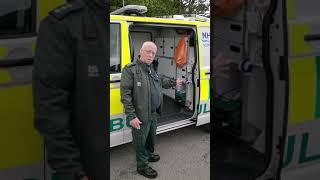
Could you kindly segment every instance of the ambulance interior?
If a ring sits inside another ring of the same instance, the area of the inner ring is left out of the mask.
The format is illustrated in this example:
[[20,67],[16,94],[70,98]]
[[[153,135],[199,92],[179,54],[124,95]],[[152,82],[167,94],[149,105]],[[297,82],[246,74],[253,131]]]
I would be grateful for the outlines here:
[[214,93],[213,104],[214,110],[213,121],[214,141],[214,159],[215,177],[229,179],[252,179],[264,171],[267,159],[265,130],[266,128],[266,91],[267,87],[266,82],[266,73],[262,61],[262,17],[267,8],[268,3],[259,3],[252,0],[248,1],[247,8],[243,5],[240,11],[231,16],[217,15],[213,23],[214,40],[213,45],[215,58],[221,53],[228,57],[232,62],[230,66],[229,78],[216,78],[214,85]]
[[[130,26],[130,37],[131,59],[137,60],[140,49],[144,41],[153,41],[158,47],[155,59],[158,64],[158,75],[167,79],[171,79],[175,81],[178,78],[183,78],[185,82],[181,87],[174,87],[167,89],[162,88],[163,96],[163,101],[161,117],[157,125],[161,125],[191,118],[194,114],[195,106],[194,100],[195,94],[195,81],[193,75],[194,68],[196,68],[196,52],[195,46],[196,46],[193,29],[184,27],[177,27],[166,25],[135,24]],[[188,50],[187,60],[186,64],[181,67],[177,66],[174,57],[174,53],[179,40],[187,33],[187,40],[186,42]]]

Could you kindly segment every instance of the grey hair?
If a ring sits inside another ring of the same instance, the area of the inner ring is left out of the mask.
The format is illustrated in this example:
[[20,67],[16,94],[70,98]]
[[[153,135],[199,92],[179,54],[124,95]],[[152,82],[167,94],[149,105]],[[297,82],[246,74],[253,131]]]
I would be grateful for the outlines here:
[[141,48],[142,49],[143,49],[147,46],[151,45],[155,47],[157,50],[157,47],[155,43],[151,41],[148,41],[144,42]]

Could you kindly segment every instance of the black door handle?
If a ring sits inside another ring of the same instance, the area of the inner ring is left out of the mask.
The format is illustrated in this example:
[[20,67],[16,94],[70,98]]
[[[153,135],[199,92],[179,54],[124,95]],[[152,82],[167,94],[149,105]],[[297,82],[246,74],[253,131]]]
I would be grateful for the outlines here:
[[121,80],[111,80],[110,83],[117,83],[121,82]]
[[229,46],[231,47],[229,47],[232,52],[239,53],[241,52],[241,48],[239,46],[231,45]]
[[34,61],[34,58],[24,58],[22,59],[17,59],[1,60],[0,63],[0,68],[13,67],[20,66],[24,66],[33,65]]
[[304,40],[307,41],[320,41],[320,34],[307,34],[304,36]]
[[205,75],[210,75],[212,73],[210,72],[206,72]]
[[289,79],[289,71],[288,64],[287,60],[289,60],[284,56],[280,56],[279,69],[279,79],[283,81],[288,81]]

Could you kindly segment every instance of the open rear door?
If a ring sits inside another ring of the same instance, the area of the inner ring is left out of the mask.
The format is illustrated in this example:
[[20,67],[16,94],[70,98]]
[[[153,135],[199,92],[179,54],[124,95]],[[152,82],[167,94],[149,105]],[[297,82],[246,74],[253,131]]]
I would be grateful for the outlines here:
[[213,84],[213,109],[212,113],[213,119],[213,143],[214,153],[213,158],[214,170],[213,177],[217,180],[224,179],[229,180],[255,180],[278,179],[281,171],[287,124],[288,104],[288,45],[286,4],[285,0],[256,1],[245,1],[241,9],[232,17],[214,17],[213,28],[213,34],[214,38],[213,47],[213,52],[214,56],[223,53],[232,60],[230,78],[228,79],[214,79]]
[[195,71],[196,85],[196,89],[195,102],[199,102],[198,109],[198,115],[197,124],[195,125],[199,126],[205,124],[210,123],[210,26],[203,26],[199,25],[197,28],[198,34],[198,39],[197,37],[198,42],[199,52],[198,51],[199,57],[198,55],[199,59],[196,67],[200,67],[200,71]]

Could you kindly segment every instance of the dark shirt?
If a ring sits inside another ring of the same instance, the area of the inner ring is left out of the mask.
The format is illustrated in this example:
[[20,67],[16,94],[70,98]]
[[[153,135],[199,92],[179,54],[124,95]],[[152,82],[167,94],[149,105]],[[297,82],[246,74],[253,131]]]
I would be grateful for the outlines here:
[[151,64],[152,65],[147,65],[147,69],[149,73],[149,77],[151,98],[151,112],[156,112],[159,107],[160,107],[161,103],[161,90],[160,79],[156,71],[155,70],[154,66]]

